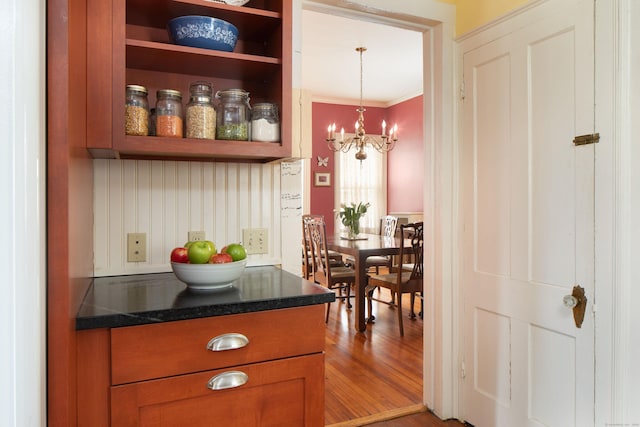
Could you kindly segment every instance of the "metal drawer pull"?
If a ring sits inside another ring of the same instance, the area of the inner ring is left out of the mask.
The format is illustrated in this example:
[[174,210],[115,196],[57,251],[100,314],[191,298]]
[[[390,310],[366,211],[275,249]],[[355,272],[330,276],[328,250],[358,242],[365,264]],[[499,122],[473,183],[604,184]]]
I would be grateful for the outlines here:
[[213,338],[208,342],[207,346],[207,350],[214,351],[221,351],[239,349],[244,347],[249,344],[249,339],[245,336],[241,334],[237,333],[228,333]]
[[239,387],[243,385],[248,382],[248,375],[243,372],[239,371],[229,371],[217,375],[211,378],[207,384],[207,388],[214,390],[221,390]]

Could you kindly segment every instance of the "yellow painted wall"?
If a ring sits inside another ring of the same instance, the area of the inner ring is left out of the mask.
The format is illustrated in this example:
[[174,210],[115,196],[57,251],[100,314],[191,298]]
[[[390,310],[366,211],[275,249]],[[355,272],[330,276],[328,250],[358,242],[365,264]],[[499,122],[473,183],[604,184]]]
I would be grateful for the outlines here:
[[439,0],[444,2],[456,5],[456,34],[460,35],[470,31],[505,14],[510,11],[527,3],[530,0]]

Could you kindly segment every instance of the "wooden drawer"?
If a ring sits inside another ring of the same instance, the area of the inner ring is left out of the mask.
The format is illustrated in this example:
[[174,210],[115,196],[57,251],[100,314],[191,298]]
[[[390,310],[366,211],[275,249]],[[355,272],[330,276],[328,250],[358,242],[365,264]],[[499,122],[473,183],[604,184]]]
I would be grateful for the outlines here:
[[[111,384],[115,385],[252,363],[324,351],[324,304],[310,306],[242,314],[111,329]],[[246,336],[248,344],[242,348],[220,351],[207,350],[207,346],[211,339],[228,333],[237,333]]]
[[324,425],[324,354],[312,355],[235,367],[231,370],[244,372],[249,379],[246,383],[235,388],[214,391],[206,387],[212,377],[227,370],[203,372],[162,379],[111,387],[111,425],[119,427],[149,426],[158,427],[187,427],[232,426],[254,427],[265,426],[319,427]]

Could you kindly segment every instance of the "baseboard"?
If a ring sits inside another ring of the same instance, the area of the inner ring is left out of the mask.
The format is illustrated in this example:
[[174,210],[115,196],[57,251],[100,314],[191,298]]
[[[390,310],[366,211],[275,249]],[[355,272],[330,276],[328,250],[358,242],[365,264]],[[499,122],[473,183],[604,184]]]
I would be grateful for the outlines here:
[[418,404],[391,410],[348,421],[332,424],[325,427],[356,427],[365,426],[374,423],[389,420],[408,415],[424,412],[428,409],[422,404]]

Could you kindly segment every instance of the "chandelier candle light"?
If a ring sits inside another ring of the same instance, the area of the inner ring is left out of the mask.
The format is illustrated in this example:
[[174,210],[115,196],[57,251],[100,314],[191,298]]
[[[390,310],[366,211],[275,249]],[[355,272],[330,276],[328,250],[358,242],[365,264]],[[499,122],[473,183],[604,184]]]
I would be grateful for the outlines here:
[[339,140],[336,140],[335,132],[336,128],[335,123],[328,126],[327,131],[327,141],[329,149],[336,152],[338,151],[347,152],[354,148],[357,150],[355,156],[360,162],[368,157],[365,149],[367,145],[371,146],[381,153],[385,153],[393,149],[398,138],[397,124],[389,128],[389,135],[386,134],[386,122],[382,120],[382,135],[378,137],[366,135],[364,124],[364,112],[366,111],[363,106],[363,75],[362,56],[363,52],[367,50],[365,47],[357,47],[356,50],[360,55],[360,104],[357,110],[359,114],[358,119],[355,124],[355,136],[345,139],[344,132],[344,128],[341,129]]

